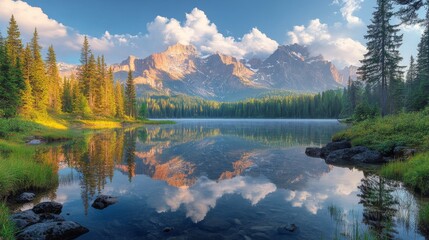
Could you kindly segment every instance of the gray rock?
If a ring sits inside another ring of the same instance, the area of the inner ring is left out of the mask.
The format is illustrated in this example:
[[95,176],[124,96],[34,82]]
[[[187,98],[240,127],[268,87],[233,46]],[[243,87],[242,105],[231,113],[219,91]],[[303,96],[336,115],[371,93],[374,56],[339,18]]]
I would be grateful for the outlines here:
[[45,213],[47,213],[60,214],[63,206],[62,205],[62,204],[55,202],[42,202],[33,207],[33,211],[38,214]]
[[40,220],[40,222],[58,222],[65,221],[64,217],[60,215],[56,214],[48,213],[41,213],[43,214],[39,214]]
[[277,228],[277,232],[282,235],[293,234],[291,233],[296,233],[298,232],[298,228],[295,224],[291,224],[289,225],[281,226]]
[[338,150],[351,148],[352,146],[350,142],[351,141],[343,140],[341,141],[333,142],[329,143],[324,147],[321,150],[321,156],[322,158],[326,157],[332,152]]
[[116,203],[118,201],[117,198],[118,197],[114,197],[106,195],[99,195],[93,203],[92,206],[93,208],[98,209],[100,210],[105,208],[111,205]]
[[321,148],[313,147],[308,147],[307,149],[306,147],[305,154],[310,157],[320,158],[321,156],[321,150],[322,150]]
[[359,154],[366,151],[370,151],[367,147],[358,146],[357,147],[342,149],[333,151],[328,155],[326,159],[326,163],[331,164],[336,164],[349,165],[353,164],[352,157],[357,154]]
[[34,193],[28,192],[23,192],[25,193],[21,193],[16,199],[16,202],[21,203],[25,203],[33,201],[36,195]]
[[22,231],[16,236],[17,240],[37,240],[52,239],[50,240],[59,239],[72,239],[76,238],[81,235],[86,233],[90,230],[74,222],[70,221],[64,221],[62,222],[52,222],[38,223],[30,226],[26,228]]
[[384,163],[384,160],[382,155],[380,152],[372,150],[368,150],[357,154],[355,155],[351,158],[352,162],[359,163],[375,164],[379,164]]
[[415,155],[416,151],[416,149],[409,148],[402,146],[396,146],[393,151],[393,155],[394,159],[406,159],[411,157]]
[[14,222],[16,227],[20,230],[26,227],[36,223],[40,221],[40,219],[39,215],[38,215],[31,210],[27,210],[25,211],[19,212],[11,215],[10,218],[12,222]]
[[37,145],[42,144],[42,141],[39,139],[33,139],[28,142],[27,143],[27,144],[32,145]]

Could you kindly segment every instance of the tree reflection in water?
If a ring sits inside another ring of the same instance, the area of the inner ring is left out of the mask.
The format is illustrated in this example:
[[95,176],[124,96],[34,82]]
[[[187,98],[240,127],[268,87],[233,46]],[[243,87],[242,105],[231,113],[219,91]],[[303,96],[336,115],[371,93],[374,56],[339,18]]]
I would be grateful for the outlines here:
[[362,184],[358,187],[362,193],[357,195],[361,198],[359,203],[363,205],[363,221],[369,228],[374,235],[379,239],[393,239],[395,233],[394,218],[397,211],[398,200],[392,194],[395,189],[392,182],[373,174],[370,174],[360,181]]

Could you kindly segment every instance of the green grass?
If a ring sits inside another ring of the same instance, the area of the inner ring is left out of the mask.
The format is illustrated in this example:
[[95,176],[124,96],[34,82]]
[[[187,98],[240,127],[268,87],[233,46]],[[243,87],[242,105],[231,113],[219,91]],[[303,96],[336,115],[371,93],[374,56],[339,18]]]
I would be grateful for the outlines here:
[[350,139],[353,145],[362,145],[386,153],[391,153],[395,146],[406,146],[416,148],[421,151],[425,151],[429,150],[429,111],[422,111],[424,112],[412,113],[405,113],[381,118],[369,119],[355,124],[351,127],[334,135],[333,139]]
[[14,225],[13,224],[9,219],[9,210],[5,204],[1,202],[0,203],[0,239],[8,240],[12,240],[16,238],[14,237],[16,230]]
[[419,212],[419,224],[421,228],[425,233],[429,233],[429,204],[425,204],[427,205],[422,206]]
[[412,188],[416,191],[424,195],[429,195],[429,152],[425,152],[417,155],[406,161],[399,161],[390,163],[382,167],[380,171],[381,175],[387,178],[398,180],[404,182],[408,186]]

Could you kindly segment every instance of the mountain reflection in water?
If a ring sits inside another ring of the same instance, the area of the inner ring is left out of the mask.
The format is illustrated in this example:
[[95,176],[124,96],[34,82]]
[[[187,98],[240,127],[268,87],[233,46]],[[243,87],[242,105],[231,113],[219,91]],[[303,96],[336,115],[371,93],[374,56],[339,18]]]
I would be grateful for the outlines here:
[[[364,231],[374,230],[383,237],[422,238],[414,229],[416,198],[410,197],[408,212],[404,215],[404,210],[391,212],[387,219],[379,216],[374,208],[374,189],[378,185],[361,171],[327,165],[323,160],[305,156],[304,149],[308,146],[320,146],[328,142],[332,134],[346,127],[335,121],[321,120],[316,121],[282,120],[180,120],[176,125],[154,126],[131,129],[120,129],[97,132],[63,145],[50,146],[39,149],[36,158],[51,162],[57,169],[59,176],[59,187],[46,194],[44,200],[50,199],[64,203],[64,211],[71,214],[68,218],[89,227],[90,232],[80,238],[85,239],[118,238],[137,239],[142,237],[157,239],[169,238],[161,230],[167,226],[176,227],[173,236],[186,236],[193,240],[203,236],[237,238],[263,232],[268,238],[283,239],[309,239],[332,238],[338,230],[329,213],[328,207],[334,205],[348,211],[355,211]],[[102,211],[95,210],[89,207],[99,193],[118,196],[118,203]],[[298,235],[284,236],[277,233],[277,226],[293,223],[301,227]],[[393,195],[408,193],[405,189],[398,186],[387,194]],[[392,224],[390,228],[383,227],[386,221],[395,222],[397,218],[398,225]],[[401,204],[395,202],[395,210]]]

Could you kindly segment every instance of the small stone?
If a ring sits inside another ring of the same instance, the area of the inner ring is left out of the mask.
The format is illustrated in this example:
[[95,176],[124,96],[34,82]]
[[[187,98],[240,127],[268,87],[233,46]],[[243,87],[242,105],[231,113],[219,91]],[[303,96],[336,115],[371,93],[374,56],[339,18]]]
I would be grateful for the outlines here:
[[294,224],[292,224],[283,226],[277,228],[277,231],[278,233],[283,235],[286,234],[296,233],[298,231],[298,227]]
[[111,205],[116,203],[118,201],[116,197],[114,197],[106,195],[99,195],[93,203],[92,206],[94,208],[101,210]]
[[169,233],[175,229],[172,227],[165,227],[163,230],[164,233]]
[[55,202],[42,202],[33,207],[33,211],[38,214],[45,213],[47,213],[60,214],[63,206],[62,205],[62,204]]
[[42,143],[43,142],[39,139],[33,139],[28,142],[27,143],[27,144],[32,145],[38,145]]
[[22,193],[16,198],[16,202],[21,203],[25,203],[33,201],[36,195],[34,193],[28,192],[24,192]]

